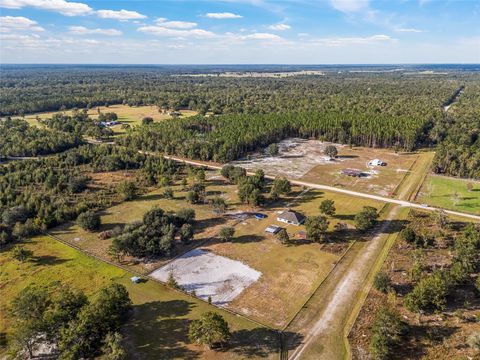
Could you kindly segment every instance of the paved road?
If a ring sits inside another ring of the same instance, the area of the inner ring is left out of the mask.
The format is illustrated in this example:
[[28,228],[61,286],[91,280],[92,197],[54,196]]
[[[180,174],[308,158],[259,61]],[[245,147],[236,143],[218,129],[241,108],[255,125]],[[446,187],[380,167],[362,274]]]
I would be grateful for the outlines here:
[[[343,189],[336,187],[306,182],[294,179],[288,179],[292,184],[317,189],[330,191],[349,195],[359,197],[371,199],[383,202],[390,203],[406,207],[421,209],[427,211],[438,211],[443,210],[447,214],[469,218],[475,220],[480,221],[480,216],[461,212],[423,205],[417,203],[381,196]],[[211,169],[220,170],[223,166],[209,163],[185,159],[172,156],[164,155],[164,158],[196,166],[203,166]],[[266,174],[265,177],[269,179],[273,179],[276,177]],[[255,173],[249,172],[249,176]],[[154,154],[156,153],[145,152],[145,153]]]

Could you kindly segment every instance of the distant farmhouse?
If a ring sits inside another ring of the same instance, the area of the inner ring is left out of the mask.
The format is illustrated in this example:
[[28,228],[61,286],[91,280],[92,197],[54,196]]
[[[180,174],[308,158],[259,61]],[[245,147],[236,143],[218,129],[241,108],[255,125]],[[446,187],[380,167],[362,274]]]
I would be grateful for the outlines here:
[[283,212],[277,217],[277,221],[283,222],[288,224],[297,225],[297,226],[302,224],[305,220],[305,216],[297,212],[289,210]]

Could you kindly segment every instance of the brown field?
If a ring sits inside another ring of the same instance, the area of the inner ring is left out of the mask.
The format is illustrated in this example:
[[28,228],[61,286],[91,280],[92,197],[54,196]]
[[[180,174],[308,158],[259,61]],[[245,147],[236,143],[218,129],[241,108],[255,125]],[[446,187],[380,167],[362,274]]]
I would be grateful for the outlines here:
[[[333,161],[326,160],[323,152],[324,148],[331,143],[327,143],[316,140],[292,139],[287,139],[280,142],[280,155],[272,157],[259,154],[253,155],[247,160],[238,161],[233,163],[248,169],[263,169],[268,175],[276,175],[294,179],[299,179],[308,182],[328,185],[385,196],[392,196],[412,165],[418,157],[418,153],[396,153],[388,149],[379,149],[359,147],[350,147],[345,145],[335,144],[339,153],[337,158]],[[344,169],[358,169],[369,175],[359,178],[346,176],[340,173]],[[374,159],[380,159],[388,164],[383,167],[369,167],[368,162]]]
[[[260,280],[249,287],[227,306],[256,320],[274,327],[282,327],[291,319],[332,268],[339,257],[347,248],[352,240],[360,238],[360,234],[353,229],[353,217],[365,205],[373,206],[380,210],[383,205],[375,201],[364,200],[335,193],[326,193],[316,190],[311,190],[305,193],[298,187],[294,187],[292,196],[259,211],[269,216],[261,221],[250,217],[238,223],[235,228],[235,239],[230,243],[210,243],[203,247],[216,253],[242,262],[263,274]],[[324,244],[313,243],[307,240],[300,240],[296,236],[300,230],[305,230],[304,226],[287,225],[276,220],[277,212],[289,208],[293,209],[306,215],[318,215],[318,205],[325,199],[335,200],[337,214],[330,219],[328,242]],[[271,224],[285,227],[291,239],[291,245],[282,245],[274,235],[265,233],[264,229]],[[337,222],[343,222],[347,224],[348,229],[341,232],[332,230]]]
[[[449,298],[446,310],[436,313],[430,313],[426,312],[421,315],[408,311],[402,304],[404,296],[411,290],[412,282],[409,277],[409,272],[413,265],[414,247],[398,237],[390,252],[382,270],[390,276],[397,296],[392,298],[372,288],[349,335],[349,340],[353,359],[369,359],[369,344],[371,337],[371,327],[374,319],[374,315],[380,307],[387,303],[393,305],[400,313],[403,321],[409,325],[409,333],[403,337],[400,344],[388,358],[393,359],[476,359],[474,350],[466,345],[467,337],[471,334],[480,331],[480,325],[476,319],[480,306],[480,302],[475,290],[472,285],[465,285],[457,288]],[[434,244],[423,250],[424,264],[428,272],[447,266],[451,263],[453,255],[451,250],[456,231],[462,227],[462,223],[452,218],[453,230],[440,230],[427,212],[412,211],[408,219],[417,229],[423,229],[427,233],[436,235]]]

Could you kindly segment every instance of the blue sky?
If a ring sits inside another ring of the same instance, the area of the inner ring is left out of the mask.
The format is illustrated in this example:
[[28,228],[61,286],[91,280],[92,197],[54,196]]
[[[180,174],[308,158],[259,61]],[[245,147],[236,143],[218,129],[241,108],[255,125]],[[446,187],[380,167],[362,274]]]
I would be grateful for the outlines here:
[[257,0],[190,1],[186,0],[75,1],[59,0],[0,0],[0,63],[77,63],[194,64],[290,63],[295,64],[426,63],[480,63],[480,0],[401,0],[397,1],[349,0],[285,0],[281,1]]

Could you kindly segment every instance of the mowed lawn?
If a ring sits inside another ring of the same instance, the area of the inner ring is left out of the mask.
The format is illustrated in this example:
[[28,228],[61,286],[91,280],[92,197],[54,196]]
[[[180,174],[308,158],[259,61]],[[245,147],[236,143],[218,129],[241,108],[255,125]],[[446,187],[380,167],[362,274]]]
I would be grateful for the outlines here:
[[[195,233],[195,241],[187,246],[177,241],[176,254],[180,254],[186,251],[200,241],[209,239],[217,234],[220,226],[226,225],[229,221],[222,216],[214,214],[211,206],[207,204],[195,205],[189,204],[185,199],[186,193],[179,184],[170,187],[174,190],[175,199],[165,199],[162,195],[165,189],[157,189],[134,200],[122,203],[100,212],[102,225],[98,232],[89,232],[82,229],[74,222],[68,222],[49,231],[50,234],[101,257],[111,260],[108,254],[108,249],[111,244],[111,239],[102,240],[98,238],[100,232],[113,229],[118,226],[122,227],[130,223],[142,220],[144,214],[153,208],[158,207],[166,211],[176,211],[187,208],[194,209],[196,214]],[[236,204],[235,185],[230,185],[217,180],[213,179],[206,181],[207,198],[218,195],[223,197],[232,204]],[[161,259],[146,263],[138,261],[129,261],[123,264],[138,272],[148,273],[161,265],[166,259]],[[207,172],[207,178],[213,176],[217,172]]]
[[[131,107],[127,105],[112,105],[108,107],[102,106],[92,108],[88,110],[88,114],[94,119],[98,118],[98,109],[103,113],[112,112],[116,113],[120,122],[128,124],[133,127],[141,124],[142,119],[145,117],[152,117],[155,122],[173,118],[167,113],[159,113],[157,106],[145,106]],[[43,119],[49,118],[56,113],[61,113],[60,111],[55,111],[51,112],[45,112],[26,115],[25,118],[32,126],[41,126],[36,117]],[[196,115],[197,112],[190,110],[180,110],[181,115],[179,116],[186,117]],[[120,134],[126,131],[121,125],[116,125],[111,128],[116,134]],[[70,115],[73,110],[65,110],[63,113]]]
[[[0,287],[1,291],[0,302],[0,333],[8,333],[13,320],[9,317],[8,309],[10,302],[20,290],[31,284],[52,284],[58,286],[65,284],[83,291],[88,295],[92,295],[100,288],[112,282],[117,282],[126,286],[134,305],[133,313],[124,330],[129,351],[129,358],[142,359],[206,358],[225,359],[254,358],[276,358],[278,346],[277,338],[274,333],[247,320],[220,310],[194,298],[172,290],[158,283],[151,281],[134,285],[129,279],[133,274],[97,260],[58,242],[47,236],[39,236],[28,241],[24,246],[34,252],[34,259],[24,263],[12,259],[11,250],[4,250],[0,255]],[[191,345],[188,340],[188,325],[190,321],[199,317],[203,313],[212,310],[221,313],[229,323],[234,336],[225,351],[217,352],[210,351],[203,347]],[[0,354],[6,349],[0,349]]]
[[[470,181],[462,179],[456,179],[448,177],[433,175],[429,175],[425,181],[418,196],[417,201],[422,203],[454,210],[467,212],[476,214],[480,214],[480,182]],[[471,190],[467,189],[470,183],[473,189]]]
[[[328,238],[334,243],[343,243],[341,249],[345,250],[351,241],[361,237],[354,228],[353,217],[366,205],[373,206],[380,210],[384,204],[371,200],[367,200],[334,193],[311,190],[304,193],[299,187],[294,187],[291,197],[259,211],[269,216],[261,221],[251,217],[235,225],[235,239],[228,243],[211,243],[203,248],[244,263],[262,273],[261,278],[249,287],[227,306],[269,326],[281,328],[292,318],[333,267],[341,254],[325,251],[329,244],[321,244],[299,239],[297,235],[300,230],[305,230],[304,226],[287,225],[276,220],[279,211],[291,208],[307,216],[319,215],[318,207],[324,199],[334,199],[338,214],[329,218],[330,223]],[[292,244],[284,245],[273,235],[265,233],[265,228],[271,224],[286,227]],[[339,222],[345,223],[349,229],[341,232],[334,232],[334,225]]]

